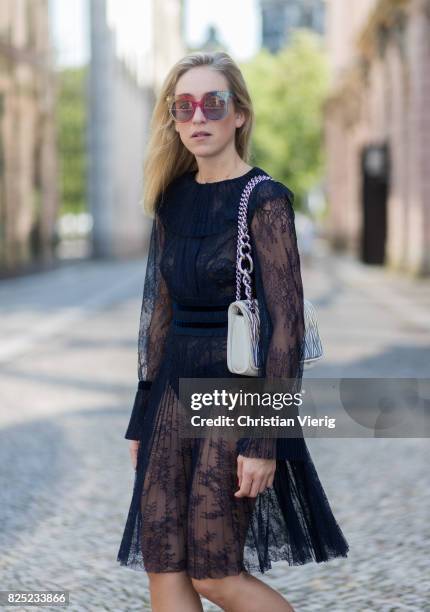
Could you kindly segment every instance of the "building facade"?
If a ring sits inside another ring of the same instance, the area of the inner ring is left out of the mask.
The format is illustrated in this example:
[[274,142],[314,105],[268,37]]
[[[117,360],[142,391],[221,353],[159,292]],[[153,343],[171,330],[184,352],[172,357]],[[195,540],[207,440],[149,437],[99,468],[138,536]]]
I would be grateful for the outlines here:
[[92,0],[90,4],[91,46],[90,76],[88,82],[89,202],[93,223],[91,256],[116,258],[136,256],[145,251],[150,231],[150,220],[144,214],[141,204],[143,185],[142,180],[145,149],[148,140],[150,119],[156,96],[171,65],[181,57],[183,51],[182,40],[182,0],[153,0],[147,4],[150,36],[149,52],[145,58],[144,71],[138,71],[132,61],[117,54],[116,32],[108,26],[106,0]]
[[266,48],[272,53],[276,53],[283,47],[289,44],[292,33],[296,28],[308,28],[320,34],[324,33],[324,26],[325,8],[323,0],[261,0],[262,32],[262,46]]
[[342,0],[327,0],[327,44],[332,70],[331,92],[325,108],[325,138],[327,154],[327,194],[330,208],[327,230],[334,246],[354,253],[364,262],[386,265],[417,276],[430,275],[430,0],[362,0],[356,3],[346,3]]
[[53,260],[55,253],[55,229],[59,200],[57,185],[57,162],[55,120],[56,81],[49,27],[48,0],[1,0],[0,5],[0,273],[8,275],[37,260],[45,262]]

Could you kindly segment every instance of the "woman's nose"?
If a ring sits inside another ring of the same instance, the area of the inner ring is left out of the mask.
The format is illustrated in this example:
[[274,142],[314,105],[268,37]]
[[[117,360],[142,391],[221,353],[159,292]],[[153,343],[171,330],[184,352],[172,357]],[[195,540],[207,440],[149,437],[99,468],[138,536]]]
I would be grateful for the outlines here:
[[206,119],[202,111],[201,107],[197,106],[195,110],[195,112],[193,118],[194,121],[198,121],[201,122],[202,120],[206,120]]

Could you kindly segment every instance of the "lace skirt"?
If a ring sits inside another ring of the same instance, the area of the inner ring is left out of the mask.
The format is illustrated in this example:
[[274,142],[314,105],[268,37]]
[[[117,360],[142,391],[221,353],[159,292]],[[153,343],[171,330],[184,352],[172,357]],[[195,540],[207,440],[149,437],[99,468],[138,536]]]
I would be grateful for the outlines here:
[[234,494],[238,489],[236,443],[214,432],[211,437],[187,439],[179,435],[181,421],[185,416],[177,395],[179,377],[228,376],[225,363],[226,336],[203,337],[172,334],[167,343],[166,354],[157,377],[153,383],[146,407],[131,502],[117,559],[123,565],[151,572],[185,571],[195,579],[218,578],[242,572],[263,573],[272,567],[272,562],[284,560],[290,565],[327,561],[336,557],[346,557],[349,547],[331,509],[306,445],[304,460],[277,460],[273,486],[254,497],[235,498]]

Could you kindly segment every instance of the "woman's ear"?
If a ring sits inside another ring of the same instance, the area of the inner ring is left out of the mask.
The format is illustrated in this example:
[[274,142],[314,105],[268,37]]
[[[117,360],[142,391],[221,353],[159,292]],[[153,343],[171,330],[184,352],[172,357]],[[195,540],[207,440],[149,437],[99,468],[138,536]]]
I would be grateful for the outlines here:
[[246,117],[244,113],[241,111],[239,111],[235,113],[235,124],[237,128],[241,127],[245,122],[246,121]]

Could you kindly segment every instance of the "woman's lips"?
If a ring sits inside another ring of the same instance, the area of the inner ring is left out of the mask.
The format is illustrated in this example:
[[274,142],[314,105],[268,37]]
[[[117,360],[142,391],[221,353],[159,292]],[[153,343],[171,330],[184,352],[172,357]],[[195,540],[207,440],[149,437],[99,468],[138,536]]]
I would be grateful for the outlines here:
[[199,140],[204,139],[210,136],[212,134],[201,134],[193,136],[192,135],[192,139],[194,139]]

